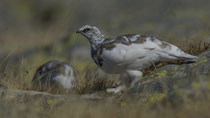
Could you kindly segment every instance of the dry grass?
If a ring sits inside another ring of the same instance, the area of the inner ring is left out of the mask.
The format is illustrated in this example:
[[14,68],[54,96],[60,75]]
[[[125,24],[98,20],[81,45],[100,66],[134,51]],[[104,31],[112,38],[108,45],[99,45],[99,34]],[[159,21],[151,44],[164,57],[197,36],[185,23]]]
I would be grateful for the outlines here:
[[194,55],[198,55],[203,52],[209,49],[210,49],[210,42],[203,42],[201,41],[197,43],[190,43],[190,44],[183,47],[184,51],[190,54]]
[[87,93],[92,93],[96,91],[103,91],[107,89],[105,88],[109,88],[115,85],[115,83],[112,79],[112,78],[116,79],[115,77],[109,76],[106,74],[101,73],[101,71],[96,69],[97,70],[87,70],[84,74],[80,74],[83,75],[78,78],[80,78],[79,81],[78,89],[76,90],[77,92],[82,94]]

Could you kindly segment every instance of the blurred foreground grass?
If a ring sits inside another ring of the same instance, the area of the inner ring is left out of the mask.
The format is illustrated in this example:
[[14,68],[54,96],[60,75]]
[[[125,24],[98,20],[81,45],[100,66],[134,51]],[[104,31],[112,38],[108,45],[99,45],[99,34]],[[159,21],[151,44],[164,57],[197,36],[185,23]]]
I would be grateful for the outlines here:
[[16,99],[12,101],[11,98],[4,100],[0,99],[0,110],[1,118],[47,118],[45,117],[54,118],[59,118],[57,117],[66,118],[124,118],[209,118],[210,116],[209,110],[210,106],[210,95],[197,94],[197,96],[192,99],[184,99],[184,101],[174,106],[167,101],[167,98],[163,99],[153,97],[143,98],[145,99],[143,103],[128,101],[113,100],[113,99],[105,101],[97,100],[74,100],[65,98],[61,101],[54,99],[48,98],[44,99],[40,96],[34,97],[36,98],[31,98],[32,100],[27,99],[22,101],[22,99]]

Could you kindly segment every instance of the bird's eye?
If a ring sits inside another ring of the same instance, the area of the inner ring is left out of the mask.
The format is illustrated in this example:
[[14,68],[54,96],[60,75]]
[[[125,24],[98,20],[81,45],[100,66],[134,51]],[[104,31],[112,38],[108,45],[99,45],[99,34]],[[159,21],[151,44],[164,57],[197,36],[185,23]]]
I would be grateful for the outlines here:
[[90,28],[87,28],[82,31],[85,33],[87,32],[90,31]]

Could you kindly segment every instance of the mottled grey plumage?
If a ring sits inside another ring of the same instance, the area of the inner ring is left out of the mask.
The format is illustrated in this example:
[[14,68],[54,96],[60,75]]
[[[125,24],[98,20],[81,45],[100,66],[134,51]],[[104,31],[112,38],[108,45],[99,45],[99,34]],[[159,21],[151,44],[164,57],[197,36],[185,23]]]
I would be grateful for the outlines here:
[[34,89],[46,89],[50,87],[60,88],[67,89],[71,89],[76,88],[77,81],[75,75],[73,68],[67,63],[62,61],[52,60],[54,61],[49,61],[46,63],[42,65],[37,69],[33,79],[32,81],[32,85]]
[[111,74],[120,74],[121,85],[116,88],[109,89],[106,91],[116,93],[129,86],[133,86],[137,81],[139,77],[142,77],[142,70],[150,66],[154,63],[161,61],[166,61],[173,60],[181,58],[197,58],[197,57],[185,53],[177,47],[171,44],[157,39],[157,38],[149,36],[134,34],[130,34],[118,36],[110,38],[105,38],[97,28],[93,26],[85,25],[76,32],[83,34],[89,41],[91,46],[91,55],[96,64],[104,71]]

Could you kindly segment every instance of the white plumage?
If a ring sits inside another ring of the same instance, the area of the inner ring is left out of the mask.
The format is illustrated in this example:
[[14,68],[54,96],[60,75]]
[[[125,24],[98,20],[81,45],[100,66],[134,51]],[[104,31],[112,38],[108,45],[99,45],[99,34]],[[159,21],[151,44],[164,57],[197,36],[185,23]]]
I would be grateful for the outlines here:
[[110,38],[105,38],[97,28],[93,26],[85,25],[76,32],[83,34],[89,41],[91,46],[91,53],[92,57],[97,65],[103,70],[108,73],[113,74],[120,74],[121,83],[118,87],[114,88],[107,89],[107,92],[115,92],[115,93],[119,92],[123,89],[130,86],[132,87],[142,75],[142,70],[150,66],[154,63],[161,61],[167,61],[174,60],[182,58],[190,59],[191,58],[196,58],[198,57],[187,54],[181,50],[177,47],[171,44],[157,39],[157,38],[149,36],[133,34],[128,34]]

